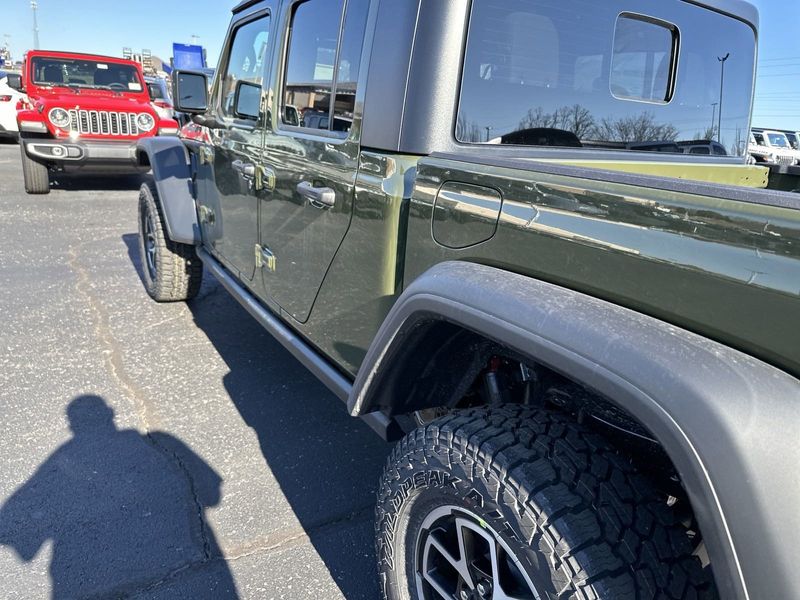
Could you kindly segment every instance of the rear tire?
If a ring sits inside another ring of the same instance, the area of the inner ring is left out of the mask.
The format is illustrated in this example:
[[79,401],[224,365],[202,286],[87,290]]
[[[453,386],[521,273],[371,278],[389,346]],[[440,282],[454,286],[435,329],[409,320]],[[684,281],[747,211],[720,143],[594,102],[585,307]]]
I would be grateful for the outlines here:
[[491,590],[501,588],[509,597],[590,600],[716,598],[715,587],[694,552],[688,533],[665,500],[610,444],[560,413],[511,405],[493,409],[474,409],[447,416],[409,434],[391,453],[381,483],[376,514],[377,553],[384,598],[395,600],[440,598],[436,586],[455,599],[476,600],[492,597]]
[[41,195],[50,193],[49,171],[47,166],[28,156],[25,150],[24,144],[20,143],[20,147],[25,191],[29,194]]
[[202,283],[203,267],[194,246],[170,241],[165,231],[157,189],[153,183],[149,182],[142,185],[139,200],[139,241],[140,257],[145,287],[150,297],[159,302],[173,302],[190,300],[198,294]]

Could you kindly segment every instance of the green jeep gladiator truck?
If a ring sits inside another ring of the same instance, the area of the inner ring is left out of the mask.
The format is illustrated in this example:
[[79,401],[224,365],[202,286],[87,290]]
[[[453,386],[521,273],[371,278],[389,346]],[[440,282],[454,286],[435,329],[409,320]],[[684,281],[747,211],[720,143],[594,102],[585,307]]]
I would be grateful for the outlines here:
[[359,416],[389,440],[400,440],[386,466],[377,497],[376,547],[381,591],[390,599],[490,599],[800,598],[800,406],[800,196],[766,189],[768,171],[746,163],[758,41],[758,12],[743,0],[249,0],[236,7],[211,91],[203,74],[175,72],[176,109],[195,116],[181,139],[153,137],[138,144],[138,159],[154,173],[140,193],[139,218],[145,286],[155,301],[184,301],[196,296],[205,269]]

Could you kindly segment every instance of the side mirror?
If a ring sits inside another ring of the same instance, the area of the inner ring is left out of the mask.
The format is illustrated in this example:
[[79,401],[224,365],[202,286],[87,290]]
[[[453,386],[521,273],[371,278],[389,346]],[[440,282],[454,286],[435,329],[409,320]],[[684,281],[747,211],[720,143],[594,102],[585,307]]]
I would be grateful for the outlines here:
[[236,86],[234,101],[234,115],[240,119],[257,121],[260,117],[261,99],[262,87],[259,85],[244,81],[239,81]]
[[7,74],[7,83],[9,87],[17,91],[23,91],[22,79],[21,75],[15,74]]
[[178,111],[190,114],[200,114],[205,113],[208,109],[208,95],[209,97],[207,78],[205,74],[196,72],[176,70],[173,74],[174,108]]

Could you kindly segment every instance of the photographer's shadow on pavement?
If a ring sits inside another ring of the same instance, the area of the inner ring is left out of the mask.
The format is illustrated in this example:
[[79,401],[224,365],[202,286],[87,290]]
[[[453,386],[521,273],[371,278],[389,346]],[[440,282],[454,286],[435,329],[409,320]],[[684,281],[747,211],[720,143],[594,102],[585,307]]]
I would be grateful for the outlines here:
[[7,500],[0,510],[0,544],[13,548],[21,559],[29,563],[47,541],[52,541],[51,577],[53,598],[118,597],[158,591],[161,584],[169,584],[172,574],[202,569],[213,561],[213,579],[204,583],[202,597],[228,599],[238,598],[233,578],[222,560],[214,535],[204,518],[204,510],[220,502],[222,479],[183,442],[168,434],[159,432],[144,434],[137,431],[116,429],[113,411],[101,397],[85,395],[72,400],[66,411],[73,437],[54,452],[29,480]]

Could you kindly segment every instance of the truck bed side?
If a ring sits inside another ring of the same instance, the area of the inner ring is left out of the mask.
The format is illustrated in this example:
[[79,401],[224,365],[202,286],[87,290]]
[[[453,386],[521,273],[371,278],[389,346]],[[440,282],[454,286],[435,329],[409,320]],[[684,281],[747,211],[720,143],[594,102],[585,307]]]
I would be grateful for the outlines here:
[[[488,153],[423,158],[419,165],[410,212],[405,273],[406,284],[434,265],[445,260],[463,260],[491,265],[580,291],[641,312],[703,335],[762,359],[796,376],[800,375],[800,345],[796,342],[800,324],[800,199],[791,194],[715,186],[562,167],[520,160],[498,161]],[[471,246],[450,239],[450,232],[466,225],[492,233],[485,242],[478,235]],[[499,198],[495,209],[485,203],[486,198]]]

